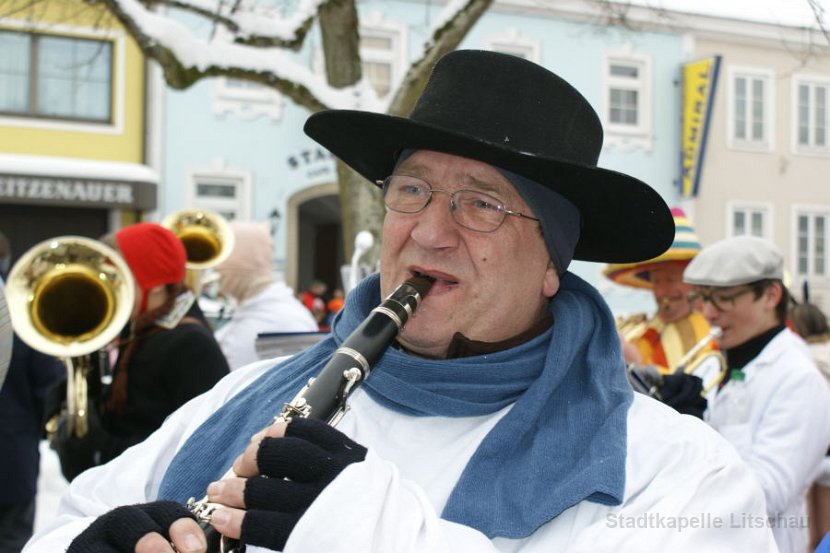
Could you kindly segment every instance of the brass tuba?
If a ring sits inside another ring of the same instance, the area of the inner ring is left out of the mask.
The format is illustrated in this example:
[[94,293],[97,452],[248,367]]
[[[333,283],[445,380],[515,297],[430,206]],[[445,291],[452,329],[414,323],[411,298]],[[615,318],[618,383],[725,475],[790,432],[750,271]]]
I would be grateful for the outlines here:
[[228,257],[233,250],[234,242],[234,235],[230,228],[226,219],[217,213],[203,209],[184,209],[172,213],[163,220],[161,225],[169,229],[183,242],[187,255],[187,271],[186,282],[198,297],[204,284],[205,271],[218,265]]
[[[67,409],[71,431],[79,438],[87,433],[87,377],[91,364],[90,354],[101,349],[115,339],[128,321],[134,305],[135,289],[134,279],[126,263],[118,253],[100,242],[80,236],[62,236],[41,242],[27,251],[10,270],[6,285],[6,294],[12,325],[19,338],[36,350],[62,359],[67,367]],[[51,429],[47,426],[47,432],[56,430],[54,423]]]
[[639,337],[644,333],[652,319],[648,318],[645,313],[638,313],[624,318],[619,316],[616,321],[617,330],[623,340],[629,342]]

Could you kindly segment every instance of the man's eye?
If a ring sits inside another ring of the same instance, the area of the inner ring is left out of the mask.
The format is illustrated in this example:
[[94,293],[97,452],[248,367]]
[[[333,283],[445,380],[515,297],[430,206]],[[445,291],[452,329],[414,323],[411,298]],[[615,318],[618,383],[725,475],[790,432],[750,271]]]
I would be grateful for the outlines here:
[[485,198],[477,197],[474,197],[467,199],[466,203],[469,208],[470,207],[476,210],[485,211],[501,211],[501,206],[497,203],[492,201]]
[[400,188],[400,192],[404,195],[411,196],[421,196],[424,192],[422,188],[415,185],[405,185]]

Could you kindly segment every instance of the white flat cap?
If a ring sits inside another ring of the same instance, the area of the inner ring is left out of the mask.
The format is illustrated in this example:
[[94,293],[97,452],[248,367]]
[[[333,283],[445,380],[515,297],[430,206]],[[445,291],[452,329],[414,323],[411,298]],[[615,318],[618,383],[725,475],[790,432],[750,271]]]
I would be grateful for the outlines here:
[[783,256],[774,245],[763,239],[750,236],[741,236],[722,240],[704,248],[689,264],[684,271],[683,279],[686,283],[705,286],[721,286],[726,287],[744,284],[766,279],[783,279]]

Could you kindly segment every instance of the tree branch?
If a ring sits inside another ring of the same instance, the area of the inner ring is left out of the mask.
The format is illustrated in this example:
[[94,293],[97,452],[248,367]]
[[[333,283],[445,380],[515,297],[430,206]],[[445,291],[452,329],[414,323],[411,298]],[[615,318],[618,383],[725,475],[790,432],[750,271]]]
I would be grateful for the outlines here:
[[[184,0],[147,0],[144,4],[151,8],[161,6],[177,9],[197,15],[225,28],[233,34],[235,43],[261,47],[278,47],[297,51],[301,48],[308,33],[316,18],[316,14],[312,13],[303,19],[291,30],[278,35],[255,32],[245,28],[237,19],[239,6],[236,2],[226,15],[219,4],[219,9],[214,9]],[[280,21],[270,17],[266,14],[255,14],[257,19],[266,23],[258,25],[259,28],[266,27],[269,20],[275,22]]]
[[[135,0],[103,0],[110,11],[136,41],[144,54],[158,63],[161,67],[168,85],[175,89],[185,89],[205,77],[223,76],[244,79],[263,84],[278,91],[299,105],[313,112],[327,108],[327,102],[319,98],[313,86],[325,84],[311,72],[289,60],[280,58],[280,51],[235,44],[208,43],[194,37],[187,29],[148,11]],[[237,63],[244,48],[251,50],[244,57],[252,62],[245,67]]]
[[492,4],[493,0],[469,0],[459,10],[447,17],[445,21],[434,30],[430,41],[426,43],[422,56],[413,62],[408,70],[389,105],[387,113],[395,115],[407,115],[411,110],[424,87],[434,65],[443,55],[457,48],[460,43],[469,31]]

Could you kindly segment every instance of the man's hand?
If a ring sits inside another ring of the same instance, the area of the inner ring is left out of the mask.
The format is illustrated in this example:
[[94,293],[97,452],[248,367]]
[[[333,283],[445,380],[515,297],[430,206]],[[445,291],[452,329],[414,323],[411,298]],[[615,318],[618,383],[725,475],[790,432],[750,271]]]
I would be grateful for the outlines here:
[[206,551],[206,540],[203,532],[196,522],[192,514],[181,504],[171,501],[158,501],[150,503],[119,507],[101,516],[83,532],[75,538],[68,548],[67,553],[172,553],[176,550],[180,553],[202,553]]
[[299,519],[326,486],[348,465],[365,459],[367,449],[323,422],[307,419],[295,419],[289,424],[278,422],[253,437],[248,447],[234,462],[233,469],[237,476],[212,483],[208,488],[209,501],[229,507],[214,512],[212,523],[215,529],[227,537],[238,539],[247,544],[262,546],[275,550],[282,550],[291,532]]

